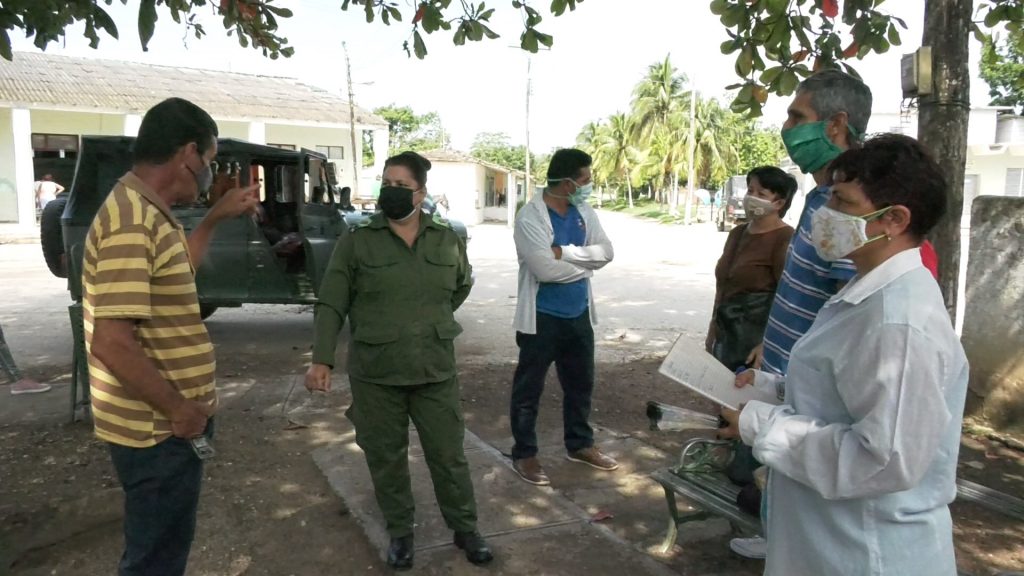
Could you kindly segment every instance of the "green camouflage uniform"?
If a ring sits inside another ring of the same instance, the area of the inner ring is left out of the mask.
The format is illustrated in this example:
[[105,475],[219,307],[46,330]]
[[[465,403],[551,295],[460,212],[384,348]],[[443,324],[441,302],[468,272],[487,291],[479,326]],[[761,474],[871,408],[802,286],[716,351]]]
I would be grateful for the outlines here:
[[338,334],[348,316],[352,337],[348,352],[348,366],[353,402],[346,414],[355,426],[357,444],[363,449],[374,485],[376,497],[392,538],[412,534],[414,510],[408,464],[408,433],[410,417],[417,429],[434,486],[435,493],[448,527],[456,531],[476,530],[475,498],[463,446],[464,431],[453,343],[462,328],[454,319],[454,311],[465,301],[473,283],[465,245],[443,218],[420,214],[420,229],[412,248],[390,230],[386,218],[378,212],[364,225],[339,238],[320,289],[316,312],[313,362],[333,366]]

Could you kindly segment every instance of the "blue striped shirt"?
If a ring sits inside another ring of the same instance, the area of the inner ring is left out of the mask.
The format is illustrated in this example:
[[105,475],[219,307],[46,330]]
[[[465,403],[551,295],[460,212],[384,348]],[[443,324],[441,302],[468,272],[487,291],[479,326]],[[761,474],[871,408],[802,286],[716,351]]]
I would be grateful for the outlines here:
[[796,342],[808,331],[821,308],[830,297],[837,293],[840,285],[849,281],[856,273],[853,263],[848,260],[829,262],[819,257],[811,241],[811,222],[813,213],[826,204],[830,197],[830,186],[818,186],[807,195],[798,226],[788,249],[782,278],[779,283],[770,313],[764,339],[764,356],[762,370],[782,376],[787,374],[790,352]]

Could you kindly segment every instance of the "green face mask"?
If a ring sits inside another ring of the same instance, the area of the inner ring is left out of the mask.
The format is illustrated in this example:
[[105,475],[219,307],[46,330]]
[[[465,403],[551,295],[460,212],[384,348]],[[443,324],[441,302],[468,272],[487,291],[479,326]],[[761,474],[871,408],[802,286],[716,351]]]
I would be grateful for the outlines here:
[[[818,171],[842,153],[842,149],[835,145],[827,136],[825,131],[826,121],[801,124],[782,131],[781,136],[788,153],[793,162],[800,168],[803,173],[812,173]],[[850,134],[853,138],[859,135],[853,127],[848,127]]]

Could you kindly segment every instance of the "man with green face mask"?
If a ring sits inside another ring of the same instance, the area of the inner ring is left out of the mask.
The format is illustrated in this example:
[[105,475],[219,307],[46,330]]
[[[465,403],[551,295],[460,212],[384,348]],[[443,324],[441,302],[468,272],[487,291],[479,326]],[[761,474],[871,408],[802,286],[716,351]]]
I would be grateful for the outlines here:
[[[828,202],[830,195],[830,179],[829,164],[846,149],[859,146],[866,131],[872,104],[872,92],[862,81],[837,70],[825,70],[803,80],[788,110],[788,117],[782,128],[781,136],[792,161],[805,173],[812,174],[817,186],[807,194],[796,232],[791,241],[785,261],[783,274],[776,291],[762,345],[754,349],[747,360],[747,366],[781,376],[787,373],[790,351],[795,343],[810,327],[824,303],[855,275],[854,265],[848,260],[826,261],[819,256],[811,240],[812,219],[815,212]],[[759,538],[733,539],[730,545],[735,552],[748,558],[764,558],[766,541]]]

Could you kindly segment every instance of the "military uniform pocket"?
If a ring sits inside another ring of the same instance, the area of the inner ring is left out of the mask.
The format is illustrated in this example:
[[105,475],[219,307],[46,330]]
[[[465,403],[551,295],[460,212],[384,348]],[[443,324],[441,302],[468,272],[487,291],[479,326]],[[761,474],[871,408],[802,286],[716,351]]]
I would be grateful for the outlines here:
[[456,287],[457,267],[459,259],[458,249],[456,245],[447,246],[443,245],[436,249],[428,251],[425,255],[425,259],[428,264],[426,273],[428,277],[426,279],[430,285],[439,287],[445,290],[454,291]]
[[351,360],[353,375],[368,378],[382,378],[394,374],[400,363],[400,351],[397,345],[400,335],[397,327],[381,326],[360,326],[353,332],[353,351]]

